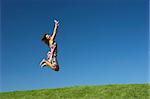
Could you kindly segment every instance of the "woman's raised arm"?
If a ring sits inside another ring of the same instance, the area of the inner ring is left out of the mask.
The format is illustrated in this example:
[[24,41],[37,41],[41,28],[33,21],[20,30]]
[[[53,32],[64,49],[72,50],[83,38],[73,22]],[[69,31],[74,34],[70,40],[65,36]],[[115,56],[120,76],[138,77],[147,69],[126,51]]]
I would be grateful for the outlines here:
[[58,26],[59,25],[57,20],[54,20],[55,24],[52,36],[51,35],[51,40],[54,40],[55,38]]

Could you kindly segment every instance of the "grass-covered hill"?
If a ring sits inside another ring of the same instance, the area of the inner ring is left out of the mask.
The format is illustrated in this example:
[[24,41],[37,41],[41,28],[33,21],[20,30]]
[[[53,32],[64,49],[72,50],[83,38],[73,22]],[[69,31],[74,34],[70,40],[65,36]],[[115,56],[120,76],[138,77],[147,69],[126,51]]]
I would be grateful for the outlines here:
[[150,99],[149,95],[150,91],[150,85],[148,84],[115,84],[113,85],[94,86],[79,86],[63,88],[51,89],[32,90],[28,91],[24,91],[6,92],[1,92],[0,95],[0,99]]

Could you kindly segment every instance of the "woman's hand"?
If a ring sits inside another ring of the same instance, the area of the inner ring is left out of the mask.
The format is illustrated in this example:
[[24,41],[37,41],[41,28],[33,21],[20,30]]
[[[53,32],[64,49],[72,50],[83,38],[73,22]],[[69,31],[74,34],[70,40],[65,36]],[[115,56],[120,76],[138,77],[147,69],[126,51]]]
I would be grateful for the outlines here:
[[60,23],[56,20],[54,20],[56,26],[60,25],[58,24]]

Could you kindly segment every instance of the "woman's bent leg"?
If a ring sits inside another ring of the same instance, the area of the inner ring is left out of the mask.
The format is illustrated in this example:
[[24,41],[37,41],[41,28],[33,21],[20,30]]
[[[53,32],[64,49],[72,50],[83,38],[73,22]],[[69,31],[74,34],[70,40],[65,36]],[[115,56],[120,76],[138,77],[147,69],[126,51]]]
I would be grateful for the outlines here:
[[49,61],[45,60],[46,65],[52,68],[53,70],[58,71],[59,71],[59,66],[55,64],[51,64]]

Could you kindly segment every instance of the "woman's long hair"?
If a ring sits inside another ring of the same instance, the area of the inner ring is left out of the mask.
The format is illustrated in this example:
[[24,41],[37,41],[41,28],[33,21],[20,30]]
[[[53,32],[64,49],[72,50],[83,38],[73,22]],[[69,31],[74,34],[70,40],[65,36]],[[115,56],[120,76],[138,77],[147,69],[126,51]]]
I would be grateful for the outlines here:
[[48,36],[48,33],[45,33],[41,40],[47,45],[49,46],[49,41],[46,37],[47,34]]

